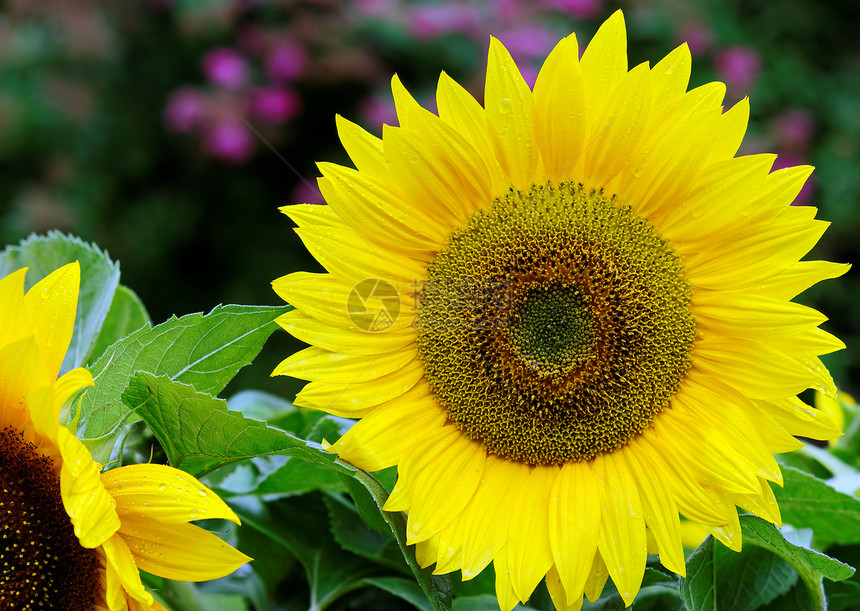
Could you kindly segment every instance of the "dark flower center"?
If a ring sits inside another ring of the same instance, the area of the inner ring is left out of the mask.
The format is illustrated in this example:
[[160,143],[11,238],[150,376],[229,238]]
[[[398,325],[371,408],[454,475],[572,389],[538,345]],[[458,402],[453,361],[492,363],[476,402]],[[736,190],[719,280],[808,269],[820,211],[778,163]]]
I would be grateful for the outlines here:
[[450,234],[448,245],[432,259],[422,288],[417,323],[420,354],[430,386],[450,419],[470,438],[482,442],[488,450],[507,459],[536,464],[552,464],[591,459],[600,453],[615,451],[650,425],[656,415],[667,407],[689,369],[696,327],[689,306],[692,293],[679,256],[656,232],[652,224],[603,194],[572,183],[536,186],[525,193],[513,190],[473,216],[467,226]]
[[27,611],[36,609],[91,610],[97,601],[100,562],[95,550],[82,547],[74,533],[73,526],[62,504],[59,479],[54,470],[52,460],[39,452],[35,445],[26,441],[18,430],[8,427],[0,432],[0,608]]

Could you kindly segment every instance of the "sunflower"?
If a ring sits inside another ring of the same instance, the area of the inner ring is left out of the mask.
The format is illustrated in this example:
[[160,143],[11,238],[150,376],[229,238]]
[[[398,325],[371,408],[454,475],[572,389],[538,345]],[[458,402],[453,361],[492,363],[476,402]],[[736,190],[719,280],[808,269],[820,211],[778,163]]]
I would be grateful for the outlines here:
[[543,578],[558,609],[578,609],[584,595],[594,601],[610,576],[628,606],[640,588],[650,539],[666,569],[685,574],[679,515],[697,523],[733,550],[742,546],[736,505],[778,524],[781,516],[769,483],[783,483],[774,455],[801,447],[795,436],[828,439],[840,434],[834,422],[796,397],[807,388],[836,390],[819,356],[845,346],[819,327],[826,317],[790,300],[813,283],[845,273],[847,265],[801,260],[828,226],[815,218],[815,208],[790,206],[812,169],[796,167],[770,172],[775,155],[736,156],[750,113],[747,99],[723,112],[724,84],[715,82],[687,91],[691,67],[690,50],[683,44],[651,68],[646,62],[628,70],[624,18],[618,11],[604,23],[581,57],[573,34],[554,47],[531,90],[500,41],[491,39],[483,107],[443,72],[436,93],[438,115],[421,108],[395,76],[392,88],[400,127],[384,126],[381,140],[338,117],[339,137],[357,169],[322,163],[319,184],[327,204],[284,207],[305,245],[329,273],[294,273],[273,282],[276,292],[296,308],[278,320],[284,329],[311,345],[283,361],[274,372],[309,380],[295,403],[360,420],[329,449],[371,472],[396,465],[399,477],[384,509],[408,512],[407,535],[422,565],[472,578],[493,562],[499,603],[504,611],[527,599]]
[[163,465],[130,465],[103,472],[84,445],[58,419],[61,407],[80,390],[94,383],[88,371],[79,367],[57,378],[73,332],[80,280],[79,264],[74,263],[58,269],[24,293],[25,268],[0,279],[0,463],[0,608],[92,610],[163,609],[143,587],[139,570],[172,579],[195,581],[212,579],[230,573],[250,559],[209,532],[187,522],[198,519],[219,518],[240,522],[221,499],[189,474]]

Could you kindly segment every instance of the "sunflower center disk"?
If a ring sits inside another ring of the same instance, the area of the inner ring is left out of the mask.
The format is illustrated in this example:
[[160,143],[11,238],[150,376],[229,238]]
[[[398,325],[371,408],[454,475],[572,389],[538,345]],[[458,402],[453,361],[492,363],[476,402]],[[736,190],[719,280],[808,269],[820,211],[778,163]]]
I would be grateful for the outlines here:
[[574,287],[559,285],[542,286],[538,285],[527,293],[521,303],[510,314],[509,327],[511,338],[511,349],[524,361],[530,363],[538,374],[543,373],[549,375],[570,371],[572,367],[583,363],[593,351],[596,341],[585,300]]
[[98,590],[100,563],[95,551],[81,546],[62,503],[59,479],[54,470],[52,460],[40,453],[34,445],[23,439],[19,431],[7,427],[0,432],[0,564],[0,608],[22,610],[41,609],[88,610],[94,607]]
[[572,183],[536,186],[527,192],[513,190],[486,209],[475,213],[467,226],[449,235],[449,243],[430,263],[425,284],[421,287],[417,327],[420,354],[430,386],[450,419],[467,435],[503,458],[535,464],[556,464],[590,459],[603,452],[615,451],[648,427],[656,415],[667,407],[689,369],[696,326],[689,307],[692,294],[679,255],[657,234],[652,224],[603,194]]

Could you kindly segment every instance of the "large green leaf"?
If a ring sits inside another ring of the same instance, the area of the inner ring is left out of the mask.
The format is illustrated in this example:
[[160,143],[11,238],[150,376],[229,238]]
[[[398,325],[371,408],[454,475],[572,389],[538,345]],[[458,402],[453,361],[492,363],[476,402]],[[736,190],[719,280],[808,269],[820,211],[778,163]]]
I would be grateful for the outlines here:
[[813,609],[826,609],[822,583],[823,577],[836,581],[847,579],[855,572],[851,567],[806,546],[809,539],[790,542],[779,529],[762,519],[751,515],[740,516],[744,547],[742,553],[734,553],[717,544],[710,535],[687,559],[687,576],[681,583],[681,597],[689,611],[708,611],[746,609],[756,609],[778,599],[792,590],[795,581],[789,578],[786,564],[795,571],[806,586]]
[[281,307],[228,305],[216,307],[208,315],[194,314],[169,320],[155,327],[145,326],[112,345],[90,369],[97,384],[82,397],[79,435],[93,453],[95,459],[103,463],[109,459],[113,440],[121,427],[137,419],[122,402],[122,394],[135,371],[146,371],[191,385],[198,391],[215,395],[221,391],[240,369],[251,362],[276,327],[274,320],[289,307]]
[[279,455],[294,456],[313,463],[322,464],[333,470],[351,475],[356,469],[339,461],[335,455],[321,450],[318,444],[301,439],[282,430],[271,427],[262,422],[244,417],[241,413],[227,410],[226,402],[197,391],[189,385],[174,381],[166,376],[157,377],[150,373],[141,372],[131,378],[122,398],[128,408],[147,423],[164,450],[172,465],[198,476],[220,467],[242,460],[258,456]]
[[119,281],[120,273],[119,266],[96,246],[57,231],[53,231],[44,236],[32,235],[17,245],[6,248],[0,255],[0,278],[22,267],[29,267],[24,285],[28,289],[41,279],[65,264],[78,261],[81,268],[81,284],[73,335],[61,371],[64,372],[83,365],[94,356],[93,348],[110,309]]
[[845,544],[860,543],[860,500],[849,495],[837,491],[820,479],[793,467],[783,467],[784,487],[774,487],[783,522],[790,524],[797,528],[811,528],[817,540]]
[[343,595],[365,586],[363,579],[379,573],[379,567],[365,559],[347,552],[336,543],[329,531],[326,508],[315,494],[265,503],[257,496],[237,497],[231,500],[231,504],[245,526],[253,528],[263,533],[274,543],[285,547],[304,566],[311,598],[307,607],[312,610],[323,610]]
[[103,354],[110,346],[122,338],[139,329],[151,321],[144,305],[135,292],[123,285],[119,285],[116,290],[106,318],[92,349],[91,356],[87,359],[97,358]]
[[[246,458],[281,454],[324,466],[343,476],[363,520],[381,531],[391,530],[409,568],[435,610],[450,609],[450,584],[447,578],[433,576],[430,570],[418,567],[413,551],[406,544],[406,520],[404,514],[381,511],[388,494],[387,490],[372,476],[341,461],[334,454],[324,451],[317,443],[304,440],[227,409],[226,402],[195,391],[189,386],[147,373],[139,373],[131,378],[122,399],[136,414],[145,420],[164,449],[172,465],[198,475]],[[237,502],[249,497],[235,497]]]

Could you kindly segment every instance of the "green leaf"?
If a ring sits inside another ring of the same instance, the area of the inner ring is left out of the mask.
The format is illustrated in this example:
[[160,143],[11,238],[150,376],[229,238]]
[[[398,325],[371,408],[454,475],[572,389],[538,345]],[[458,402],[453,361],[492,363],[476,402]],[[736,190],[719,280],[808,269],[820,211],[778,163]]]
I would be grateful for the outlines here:
[[817,540],[845,544],[860,543],[860,500],[835,490],[824,481],[807,473],[791,467],[782,467],[785,483],[783,488],[775,487],[774,492],[778,502],[783,522],[798,528],[811,528]]
[[342,550],[334,540],[328,529],[327,511],[317,495],[312,494],[264,504],[257,496],[244,496],[231,499],[231,505],[246,527],[250,526],[264,534],[273,542],[286,548],[304,567],[311,595],[308,608],[322,610],[340,597],[356,589],[364,587],[362,580],[380,569],[364,559]]
[[755,516],[745,515],[740,517],[744,548],[741,553],[735,553],[720,546],[709,536],[701,546],[691,554],[687,561],[687,577],[681,583],[681,597],[689,611],[701,611],[757,609],[787,593],[794,583],[788,576],[786,564],[793,568],[807,587],[814,609],[825,609],[822,577],[837,581],[850,577],[854,571],[851,567],[812,549],[788,541],[782,532],[771,524]]
[[433,608],[424,595],[420,587],[413,581],[396,577],[372,577],[363,579],[364,584],[373,586],[388,592],[410,603],[418,609],[425,611],[433,611]]
[[[635,600],[636,608],[648,609],[655,608],[664,611],[678,608],[680,604],[679,582],[677,577],[651,567],[646,567],[641,585]],[[609,584],[599,599],[591,604],[585,599],[582,608],[595,611],[621,611],[627,607],[617,590]]]
[[409,575],[410,571],[390,531],[382,533],[370,527],[362,520],[353,504],[341,496],[328,495],[324,500],[329,513],[331,532],[338,544],[345,550],[391,568],[401,573]]
[[109,348],[90,369],[97,385],[85,393],[82,400],[78,435],[90,449],[98,462],[104,463],[109,461],[111,445],[97,442],[100,438],[111,440],[124,425],[137,419],[122,402],[122,394],[135,371],[146,371],[191,385],[198,391],[215,395],[221,391],[240,369],[251,362],[276,327],[274,320],[289,308],[281,307],[228,305],[217,307],[205,316],[199,313],[171,319],[155,327],[145,326],[120,340]]
[[199,476],[219,467],[252,457],[278,454],[297,457],[310,462],[324,465],[331,469],[347,474],[353,473],[356,469],[338,460],[336,455],[323,451],[318,445],[301,439],[256,420],[245,418],[241,413],[229,411],[225,401],[196,391],[190,386],[148,373],[141,372],[131,378],[122,399],[131,411],[146,421],[173,466]]
[[[356,470],[351,478],[347,480],[351,494],[364,521],[375,528],[381,529],[384,522],[394,535],[402,554],[417,580],[419,585],[435,610],[439,611],[451,608],[451,586],[449,577],[433,575],[430,568],[422,569],[416,561],[413,548],[408,547],[406,539],[406,516],[401,512],[389,512],[382,509],[389,493],[380,482],[364,471]],[[363,492],[357,484],[361,485]]]
[[114,294],[112,303],[96,340],[91,351],[91,358],[96,358],[101,355],[113,344],[120,339],[139,329],[151,321],[148,313],[142,302],[135,292],[123,285],[119,285]]
[[93,356],[93,348],[112,303],[119,281],[120,273],[119,266],[96,246],[57,231],[51,231],[45,236],[31,235],[18,245],[6,248],[0,255],[0,278],[22,267],[29,267],[25,281],[25,288],[29,288],[58,268],[77,260],[81,268],[81,283],[73,334],[68,351],[61,368],[61,373],[83,365]]
[[[378,529],[390,528],[408,565],[434,609],[441,610],[450,608],[450,583],[448,578],[433,576],[430,570],[418,567],[413,551],[406,544],[406,519],[404,514],[381,511],[389,492],[370,475],[342,461],[313,442],[306,441],[227,409],[226,402],[197,392],[189,386],[147,373],[139,373],[132,377],[122,398],[133,411],[145,420],[164,449],[172,465],[196,475],[251,457],[282,454],[325,466],[344,476],[363,519]],[[252,497],[235,497],[236,501]]]
[[[498,611],[499,607],[499,603],[495,595],[487,594],[482,595],[459,597],[453,600],[452,611]],[[513,611],[537,611],[530,607],[521,605],[517,605]]]
[[853,580],[847,580],[840,582],[829,582],[825,585],[828,602],[828,611],[842,611],[860,608],[860,584]]

